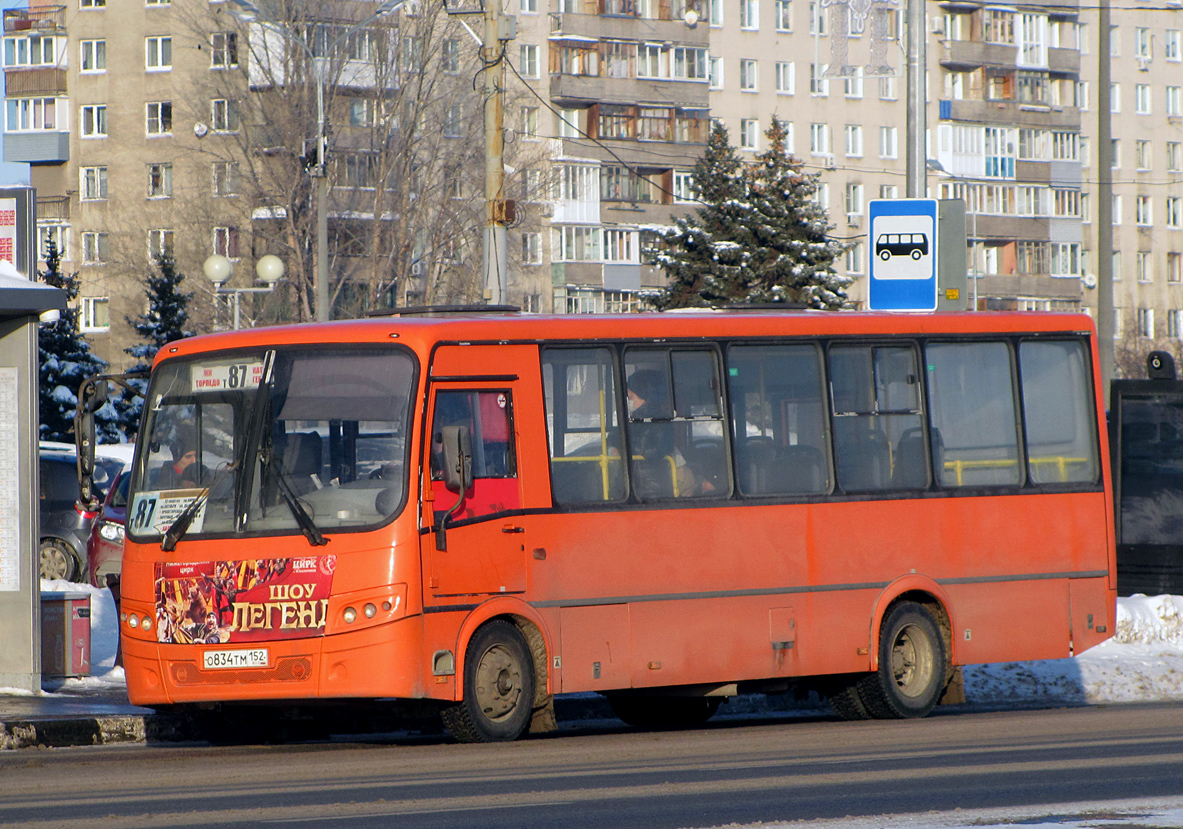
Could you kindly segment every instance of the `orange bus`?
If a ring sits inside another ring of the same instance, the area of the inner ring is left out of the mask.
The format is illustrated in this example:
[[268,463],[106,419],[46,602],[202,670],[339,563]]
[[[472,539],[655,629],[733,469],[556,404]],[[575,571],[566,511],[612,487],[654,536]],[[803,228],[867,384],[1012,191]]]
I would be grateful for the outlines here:
[[459,741],[509,740],[554,726],[553,694],[601,691],[621,718],[632,724],[699,723],[732,694],[816,689],[846,718],[923,717],[940,701],[960,665],[1073,656],[1112,635],[1115,611],[1115,557],[1108,454],[1093,326],[1085,315],[1023,313],[900,315],[749,310],[582,317],[406,310],[392,317],[221,333],[176,342],[162,349],[151,372],[130,489],[121,588],[122,651],[130,700],[137,705],[386,699],[432,700]]

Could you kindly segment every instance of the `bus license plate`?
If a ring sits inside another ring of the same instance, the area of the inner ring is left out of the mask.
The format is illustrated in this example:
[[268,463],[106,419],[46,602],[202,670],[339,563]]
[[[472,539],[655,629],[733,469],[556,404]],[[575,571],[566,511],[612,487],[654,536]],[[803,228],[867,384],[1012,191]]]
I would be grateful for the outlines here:
[[221,650],[204,651],[203,656],[203,667],[208,670],[221,669],[252,668],[264,668],[269,666],[269,649],[261,648],[259,649]]

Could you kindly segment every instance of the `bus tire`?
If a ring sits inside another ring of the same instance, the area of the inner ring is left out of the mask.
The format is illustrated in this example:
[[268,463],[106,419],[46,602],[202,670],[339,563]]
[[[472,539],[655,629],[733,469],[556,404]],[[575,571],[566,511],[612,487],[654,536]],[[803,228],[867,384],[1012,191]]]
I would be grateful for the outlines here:
[[614,714],[628,725],[639,728],[664,728],[693,727],[703,724],[716,713],[722,702],[722,697],[691,697],[645,696],[625,694],[612,694],[607,697]]
[[834,711],[843,719],[849,721],[854,721],[871,719],[872,715],[868,710],[862,699],[859,690],[859,684],[865,675],[859,674],[851,677],[842,678],[829,693],[827,699]]
[[927,608],[914,602],[901,602],[890,609],[881,626],[879,646],[879,666],[876,672],[866,675],[858,684],[859,696],[872,716],[882,719],[917,718],[926,716],[939,701],[945,684],[948,661],[943,638],[936,620]]
[[535,690],[534,669],[528,645],[520,631],[511,623],[495,619],[479,628],[470,641],[465,655],[464,674],[464,699],[440,713],[444,724],[457,741],[466,743],[511,741],[517,739],[531,723]]

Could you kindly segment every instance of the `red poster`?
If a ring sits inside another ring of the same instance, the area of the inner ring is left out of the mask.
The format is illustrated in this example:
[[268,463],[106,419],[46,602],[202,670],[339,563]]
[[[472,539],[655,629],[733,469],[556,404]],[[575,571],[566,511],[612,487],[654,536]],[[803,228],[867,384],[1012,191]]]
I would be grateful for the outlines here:
[[230,644],[310,637],[323,635],[336,556],[325,555],[311,557],[156,565],[156,628],[158,642],[181,644]]

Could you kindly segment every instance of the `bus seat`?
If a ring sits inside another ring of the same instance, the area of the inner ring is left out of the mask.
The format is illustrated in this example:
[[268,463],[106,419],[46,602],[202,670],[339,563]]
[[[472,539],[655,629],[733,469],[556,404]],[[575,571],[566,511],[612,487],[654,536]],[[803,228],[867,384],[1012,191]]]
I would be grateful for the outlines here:
[[825,465],[822,454],[816,447],[805,445],[780,446],[776,451],[771,477],[769,482],[770,492],[790,494],[815,493],[824,491],[826,487]]
[[318,433],[291,433],[277,438],[275,450],[277,456],[281,458],[282,468],[293,490],[297,495],[304,494],[318,488],[317,483],[311,476],[321,473],[321,449],[322,439]]
[[669,455],[650,458],[634,458],[631,467],[634,489],[639,497],[646,500],[674,498],[675,494],[675,485],[676,467]]
[[867,491],[886,489],[890,484],[890,443],[884,432],[877,428],[868,428],[864,418],[837,418],[834,432],[838,471],[838,482],[846,491]]
[[892,488],[909,489],[918,489],[926,487],[928,481],[925,446],[922,428],[911,428],[904,431],[898,443],[894,457],[891,478]]
[[768,483],[769,469],[774,463],[776,448],[774,439],[769,436],[752,436],[744,439],[737,444],[739,484],[742,492],[753,495],[769,493]]

